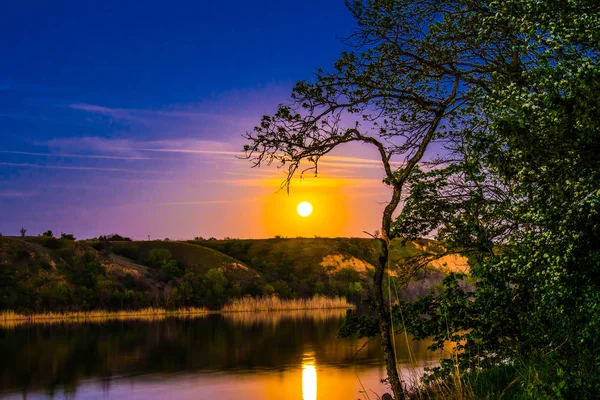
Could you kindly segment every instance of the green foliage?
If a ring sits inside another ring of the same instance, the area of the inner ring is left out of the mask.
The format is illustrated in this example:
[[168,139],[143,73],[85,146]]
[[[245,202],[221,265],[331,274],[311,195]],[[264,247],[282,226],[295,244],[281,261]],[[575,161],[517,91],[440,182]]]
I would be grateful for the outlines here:
[[150,251],[148,255],[148,264],[150,267],[158,269],[164,273],[170,278],[180,276],[182,272],[176,260],[172,258],[171,252],[167,249],[162,248],[158,248]]
[[53,238],[48,238],[42,241],[41,244],[45,247],[52,250],[56,250],[63,247],[64,246],[64,242],[58,239],[56,239],[52,237]]
[[151,250],[148,255],[148,266],[155,268],[159,268],[168,261],[172,259],[172,255],[169,250],[160,248],[156,248]]
[[74,235],[73,234],[61,233],[61,237],[60,238],[64,240],[70,240],[74,241],[75,239]]
[[[371,275],[357,272],[350,268],[331,267],[328,271],[320,265],[326,255],[339,253],[346,243],[353,243],[357,253],[371,254],[375,251],[370,241],[361,239],[344,239],[220,240],[210,241],[213,246],[222,248],[244,260],[251,259],[247,264],[217,251],[196,244],[177,242],[135,242],[131,241],[100,242],[96,240],[75,241],[44,236],[25,239],[0,238],[0,310],[10,309],[24,312],[71,311],[103,308],[113,310],[147,307],[201,307],[218,308],[233,298],[276,294],[283,298],[311,297],[315,294],[346,296],[357,303],[365,296]],[[351,255],[340,256],[347,261]]]
[[49,237],[53,237],[53,232],[50,230],[45,231],[42,235],[42,236]]
[[371,338],[376,337],[379,333],[379,326],[378,321],[375,317],[368,315],[359,315],[354,311],[348,310],[342,325],[338,333],[338,337],[345,338],[357,337],[360,338]]
[[[386,154],[399,154],[414,143],[411,128],[417,126],[421,140],[431,120],[430,112],[445,98],[445,105],[458,98],[452,109],[444,109],[444,122],[434,135],[448,145],[449,158],[436,167],[421,170],[410,166],[387,172],[384,184],[392,185],[407,176],[410,194],[391,234],[405,241],[435,234],[448,251],[467,255],[471,263],[471,287],[458,276],[449,276],[436,293],[395,309],[395,322],[400,325],[404,315],[407,327],[419,337],[434,336],[436,348],[449,341],[457,344],[461,368],[491,374],[509,363],[519,381],[518,387],[529,397],[594,398],[600,390],[600,344],[597,333],[600,328],[600,156],[600,3],[595,0],[582,0],[558,2],[533,0],[435,2],[355,0],[347,3],[359,26],[352,51],[342,55],[333,73],[318,72],[316,82],[299,82],[292,95],[297,107],[282,105],[274,116],[265,116],[252,135],[247,150],[257,163],[276,161],[289,165],[292,175],[303,157],[313,162],[339,144],[364,139],[363,121],[388,144],[401,131],[405,148],[380,148]],[[366,334],[371,332],[352,318],[350,314],[347,324]],[[341,291],[344,275],[329,280],[329,286]],[[457,98],[444,97],[457,79]],[[443,363],[439,372],[449,377],[450,363]],[[517,362],[527,366],[528,375],[515,366]],[[345,126],[337,124],[342,112]]]
[[97,239],[99,240],[103,240],[111,242],[116,241],[127,241],[129,242],[133,240],[131,238],[122,236],[118,234],[109,234],[111,235],[101,236]]
[[350,283],[359,282],[360,280],[360,276],[359,272],[352,268],[346,267],[345,267],[341,269],[336,273],[336,277],[341,280]]
[[209,302],[213,307],[217,307],[224,304],[227,297],[228,286],[229,282],[222,270],[215,268],[213,268],[206,273],[205,278],[207,290],[209,294]]
[[414,172],[411,178],[412,192],[394,230],[396,236],[410,238],[435,232],[448,248],[469,255],[475,288],[466,290],[456,277],[447,279],[440,291],[403,308],[409,330],[421,337],[434,335],[436,347],[446,341],[455,342],[460,350],[459,360],[463,369],[491,371],[507,363],[527,365],[541,379],[519,379],[517,386],[534,397],[593,398],[600,390],[600,344],[597,333],[600,328],[600,190],[600,112],[600,80],[599,45],[600,7],[597,2],[581,1],[559,3],[532,1],[487,2],[493,13],[480,15],[484,27],[492,30],[501,25],[521,39],[523,55],[514,74],[494,75],[484,91],[480,88],[472,90],[473,106],[467,109],[472,122],[462,127],[453,149],[455,162],[442,169]]
[[276,294],[285,299],[294,298],[295,294],[288,284],[284,281],[283,280],[280,280],[276,281],[271,283],[271,284]]

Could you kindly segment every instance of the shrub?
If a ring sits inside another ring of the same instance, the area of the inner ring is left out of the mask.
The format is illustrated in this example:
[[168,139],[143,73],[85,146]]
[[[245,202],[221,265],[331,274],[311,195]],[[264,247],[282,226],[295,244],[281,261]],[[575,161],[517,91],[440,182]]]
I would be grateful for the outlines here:
[[74,241],[75,239],[74,235],[73,234],[61,233],[61,239]]

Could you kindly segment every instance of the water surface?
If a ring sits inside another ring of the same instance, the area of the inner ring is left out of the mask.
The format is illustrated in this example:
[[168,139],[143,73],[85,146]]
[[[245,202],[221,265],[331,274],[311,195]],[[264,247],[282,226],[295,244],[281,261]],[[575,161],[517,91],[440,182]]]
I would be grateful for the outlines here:
[[[35,399],[184,399],[257,400],[262,399],[317,400],[345,400],[375,398],[374,392],[380,394],[387,390],[381,380],[386,377],[378,342],[365,344],[366,340],[344,340],[336,338],[344,311],[321,311],[317,312],[249,313],[215,314],[193,319],[167,319],[151,321],[115,321],[79,324],[21,325],[0,329],[0,398]],[[423,367],[437,362],[439,355],[426,351],[427,343],[411,342],[410,353],[405,338],[398,336],[398,358],[404,374],[419,373]]]

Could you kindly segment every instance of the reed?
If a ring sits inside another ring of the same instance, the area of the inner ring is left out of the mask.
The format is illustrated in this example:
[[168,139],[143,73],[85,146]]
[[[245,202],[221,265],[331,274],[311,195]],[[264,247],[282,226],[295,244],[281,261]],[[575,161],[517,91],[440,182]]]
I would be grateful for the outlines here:
[[221,311],[226,312],[270,311],[292,310],[341,309],[350,309],[355,307],[343,297],[333,297],[317,296],[307,299],[282,299],[274,295],[259,298],[247,297],[235,299],[224,306]]
[[112,320],[124,320],[128,319],[147,320],[162,319],[168,317],[180,317],[187,318],[205,315],[211,311],[204,308],[184,308],[172,310],[168,310],[160,308],[144,308],[146,309],[133,310],[109,311],[105,310],[62,312],[58,313],[54,312],[27,314],[20,314],[13,311],[6,311],[0,312],[0,327],[10,327],[22,324],[33,323],[58,323],[65,322],[72,323],[81,322],[79,323]]
[[[60,312],[53,312],[22,314],[12,311],[0,311],[0,328],[9,328],[19,325],[37,323],[43,324],[100,322],[110,320],[158,320],[170,317],[191,318],[202,316],[214,312],[204,308],[185,308],[170,310],[159,308],[144,308],[146,309],[134,310],[110,311],[105,310]],[[256,298],[246,297],[233,300],[223,307],[220,311],[225,313],[236,312],[263,311],[324,310],[339,310],[353,308],[352,304],[348,303],[345,298],[339,297],[328,298],[323,296],[318,296],[308,299],[281,299],[275,295],[268,297]]]

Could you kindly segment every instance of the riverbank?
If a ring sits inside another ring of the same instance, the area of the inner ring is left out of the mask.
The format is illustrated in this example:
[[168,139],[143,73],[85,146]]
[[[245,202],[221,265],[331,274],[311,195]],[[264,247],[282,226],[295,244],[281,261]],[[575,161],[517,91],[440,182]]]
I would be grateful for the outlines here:
[[322,296],[317,296],[307,299],[281,299],[276,296],[258,298],[247,298],[235,299],[219,310],[213,310],[198,307],[173,309],[155,308],[146,308],[138,310],[127,310],[113,311],[101,310],[62,312],[20,313],[12,311],[6,311],[0,312],[0,328],[9,328],[16,325],[29,324],[76,323],[99,322],[113,320],[158,320],[166,318],[194,318],[213,313],[241,313],[259,311],[297,311],[345,309],[351,309],[355,307],[343,297],[336,297],[330,298]]

